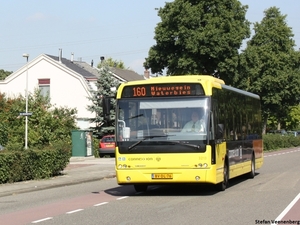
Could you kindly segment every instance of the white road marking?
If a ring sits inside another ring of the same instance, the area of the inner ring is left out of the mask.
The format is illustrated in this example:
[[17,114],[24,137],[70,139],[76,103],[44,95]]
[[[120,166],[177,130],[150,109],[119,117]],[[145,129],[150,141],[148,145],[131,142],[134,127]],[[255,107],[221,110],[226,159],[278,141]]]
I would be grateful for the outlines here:
[[107,202],[103,202],[101,203],[93,205],[95,206],[99,206],[109,203]]
[[52,219],[54,217],[48,217],[46,218],[34,221],[31,222],[33,223],[37,223],[41,222]]
[[74,210],[72,211],[66,212],[66,214],[70,214],[78,212],[84,210],[82,209],[76,209],[78,210]]
[[295,204],[300,198],[300,192],[293,200],[283,211],[275,220],[275,223],[272,223],[272,225],[276,224],[280,224],[276,222],[280,221],[283,217],[284,217]]
[[124,196],[124,197],[117,198],[116,200],[121,200],[127,198],[128,198],[128,196]]
[[286,152],[280,153],[275,153],[267,152],[271,154],[269,155],[264,155],[264,157],[268,157],[277,156],[290,153],[299,152],[300,150],[300,149],[298,150],[294,150]]

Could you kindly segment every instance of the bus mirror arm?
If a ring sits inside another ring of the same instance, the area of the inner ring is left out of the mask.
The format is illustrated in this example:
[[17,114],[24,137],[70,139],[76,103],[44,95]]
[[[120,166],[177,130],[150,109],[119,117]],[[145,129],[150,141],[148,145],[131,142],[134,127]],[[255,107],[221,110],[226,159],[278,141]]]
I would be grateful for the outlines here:
[[107,122],[110,122],[111,120],[110,115],[110,111],[112,107],[111,102],[112,97],[104,96],[102,98],[102,107],[104,120]]

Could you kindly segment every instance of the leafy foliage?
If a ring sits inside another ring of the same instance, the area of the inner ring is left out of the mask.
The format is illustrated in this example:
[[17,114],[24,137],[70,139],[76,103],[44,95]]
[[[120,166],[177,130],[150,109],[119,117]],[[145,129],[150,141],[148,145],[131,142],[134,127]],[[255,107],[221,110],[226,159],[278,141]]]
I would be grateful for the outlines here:
[[0,183],[15,182],[28,180],[33,179],[42,179],[52,177],[60,174],[62,170],[66,167],[69,162],[71,149],[71,145],[64,142],[56,142],[53,146],[49,146],[42,150],[33,149],[29,149],[25,151],[11,151],[5,150],[0,152]]
[[264,146],[263,145],[264,151],[272,151],[280,149],[295,147],[300,146],[300,136],[289,135],[271,134],[266,134],[263,136],[263,140]]
[[265,125],[269,116],[275,116],[279,124],[287,116],[289,107],[299,103],[300,89],[300,77],[299,64],[300,54],[293,49],[295,45],[291,28],[285,22],[286,16],[280,14],[279,8],[272,7],[265,11],[265,16],[261,22],[254,24],[255,33],[251,40],[249,41],[245,50],[241,55],[241,65],[240,69],[241,75],[236,83],[238,87],[257,94],[261,96],[263,109],[263,116],[265,121]]
[[111,122],[107,124],[104,120],[104,117],[102,107],[102,100],[104,96],[109,96],[113,97],[115,96],[115,92],[110,88],[114,87],[117,88],[119,84],[119,83],[116,79],[112,78],[111,73],[108,67],[106,66],[105,66],[101,68],[99,76],[96,85],[97,91],[92,92],[92,97],[89,99],[92,101],[92,105],[89,105],[87,108],[90,112],[95,113],[95,117],[91,122],[95,123],[95,127],[93,127],[94,133],[94,134],[98,136],[102,136],[105,134],[112,134],[114,133],[114,129],[115,107],[115,99],[113,98],[111,99],[113,107],[110,111],[111,117]]
[[[28,146],[31,148],[35,147],[40,148],[50,145],[58,141],[64,141],[70,144],[71,142],[71,130],[76,129],[75,116],[77,112],[75,109],[63,108],[58,108],[50,104],[49,98],[43,97],[37,89],[33,94],[29,94],[28,99],[28,108],[31,113],[32,111],[32,116],[28,117]],[[25,98],[20,95],[16,98],[7,98],[4,94],[0,94],[0,129],[1,127],[0,143],[8,149],[17,149],[22,150],[25,142],[24,132],[25,134],[25,117],[19,116],[20,112],[24,112],[25,106]]]
[[0,71],[0,80],[3,80],[8,76],[14,72],[10,71],[4,71],[2,68]]
[[300,130],[300,104],[288,108],[290,109],[288,115],[288,116],[285,121],[286,128],[289,130]]
[[110,57],[106,59],[105,60],[104,62],[100,62],[97,66],[98,69],[99,67],[99,69],[103,67],[103,65],[110,67],[122,69],[125,69],[125,65],[123,61],[119,60],[115,60]]
[[236,0],[177,0],[165,4],[164,8],[159,9],[158,14],[162,19],[155,29],[155,36],[156,44],[150,48],[148,56],[144,65],[146,69],[151,68],[151,73],[161,73],[166,67],[168,75],[201,74],[210,74],[221,77],[225,82],[233,80],[238,64],[238,50],[242,44],[242,40],[250,36],[250,24],[245,18],[247,6],[242,6],[240,2]]

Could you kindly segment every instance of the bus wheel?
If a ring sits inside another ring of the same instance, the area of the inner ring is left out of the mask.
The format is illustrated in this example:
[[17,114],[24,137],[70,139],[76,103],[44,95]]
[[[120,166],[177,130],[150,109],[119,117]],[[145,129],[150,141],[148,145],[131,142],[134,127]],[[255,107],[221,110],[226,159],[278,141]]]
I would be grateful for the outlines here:
[[223,171],[223,181],[220,183],[216,185],[218,191],[223,191],[227,188],[229,181],[229,174],[228,169],[228,165],[225,161]]
[[143,184],[137,184],[139,185],[134,185],[135,191],[138,192],[146,192],[147,188],[147,185]]
[[254,155],[252,155],[251,164],[251,170],[248,174],[248,178],[253,179],[255,176],[255,159]]

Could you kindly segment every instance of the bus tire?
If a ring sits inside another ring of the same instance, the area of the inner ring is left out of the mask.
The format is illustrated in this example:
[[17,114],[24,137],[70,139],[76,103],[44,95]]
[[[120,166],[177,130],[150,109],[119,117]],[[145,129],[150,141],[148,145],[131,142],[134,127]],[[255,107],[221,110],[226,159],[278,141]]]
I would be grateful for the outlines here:
[[149,187],[145,184],[137,184],[133,186],[135,187],[134,188],[136,192],[146,192],[147,191],[147,187]]
[[223,171],[223,181],[219,183],[216,185],[217,191],[223,191],[228,187],[229,179],[229,169],[227,161],[225,161]]
[[255,158],[254,154],[252,154],[251,163],[251,171],[247,174],[248,176],[248,178],[253,179],[255,176]]

